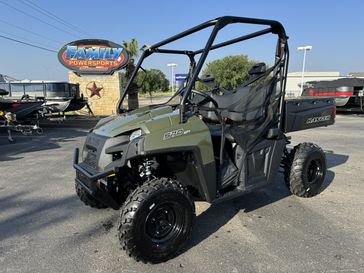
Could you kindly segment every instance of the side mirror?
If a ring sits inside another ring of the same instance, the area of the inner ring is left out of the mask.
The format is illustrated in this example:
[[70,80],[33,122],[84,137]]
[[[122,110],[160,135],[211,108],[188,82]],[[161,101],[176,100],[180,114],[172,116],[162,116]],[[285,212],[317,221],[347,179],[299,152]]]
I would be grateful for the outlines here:
[[266,64],[264,63],[258,63],[253,65],[252,65],[249,70],[248,73],[250,76],[263,74],[266,70]]

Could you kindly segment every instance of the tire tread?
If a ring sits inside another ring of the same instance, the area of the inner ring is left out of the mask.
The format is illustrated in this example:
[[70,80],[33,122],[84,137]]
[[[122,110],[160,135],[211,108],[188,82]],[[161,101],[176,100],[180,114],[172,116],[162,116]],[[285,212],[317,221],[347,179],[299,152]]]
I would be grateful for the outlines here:
[[75,189],[78,196],[81,201],[86,205],[93,208],[102,209],[107,208],[107,206],[97,200],[93,197],[87,192],[83,189],[81,185],[79,185],[76,181],[75,185]]
[[[151,196],[165,189],[172,189],[179,192],[184,195],[187,196],[193,209],[193,219],[195,216],[195,205],[189,194],[188,190],[175,180],[167,178],[154,179],[145,183],[133,191],[126,200],[121,210],[120,214],[120,218],[118,226],[118,235],[119,239],[122,249],[126,251],[128,256],[133,257],[136,261],[151,262],[161,262],[161,260],[152,261],[147,258],[149,257],[143,257],[142,254],[137,247],[134,240],[132,232],[134,215],[138,209]],[[163,261],[168,260],[175,255],[170,255],[172,256],[165,257]],[[190,231],[186,240],[187,242],[191,235]]]
[[[303,182],[303,173],[304,163],[309,154],[313,152],[318,152],[324,155],[323,150],[316,144],[304,142],[294,147],[293,154],[293,159],[291,167],[289,171],[285,175],[286,179],[289,172],[289,180],[287,184],[289,184],[289,188],[292,193],[297,196],[307,198],[312,197],[318,194],[318,192],[306,187]],[[326,169],[326,159],[324,163]],[[325,156],[322,157],[325,158]]]

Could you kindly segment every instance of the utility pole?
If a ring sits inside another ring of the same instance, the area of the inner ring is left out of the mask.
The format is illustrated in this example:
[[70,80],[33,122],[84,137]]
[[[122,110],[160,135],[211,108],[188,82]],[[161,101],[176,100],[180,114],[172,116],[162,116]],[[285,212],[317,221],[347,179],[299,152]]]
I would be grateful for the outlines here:
[[174,63],[170,63],[166,65],[169,67],[171,67],[171,83],[172,95],[173,95],[175,91],[174,88],[175,84],[173,83],[175,82],[174,79],[174,68],[178,65]]
[[302,46],[297,48],[298,51],[304,51],[303,58],[303,63],[301,79],[301,88],[300,88],[301,90],[300,95],[302,95],[303,91],[304,75],[305,68],[306,56],[306,52],[312,50],[312,46]]

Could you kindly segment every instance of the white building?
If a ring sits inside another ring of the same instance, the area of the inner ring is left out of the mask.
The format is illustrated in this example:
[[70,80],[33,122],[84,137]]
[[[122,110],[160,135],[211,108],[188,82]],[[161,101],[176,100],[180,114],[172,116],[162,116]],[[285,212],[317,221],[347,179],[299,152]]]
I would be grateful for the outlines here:
[[[300,94],[300,88],[301,82],[302,72],[291,72],[287,74],[287,79],[286,92],[287,96],[299,96]],[[340,76],[340,72],[304,72],[304,83],[310,81],[335,80],[341,78],[345,77],[344,76]]]

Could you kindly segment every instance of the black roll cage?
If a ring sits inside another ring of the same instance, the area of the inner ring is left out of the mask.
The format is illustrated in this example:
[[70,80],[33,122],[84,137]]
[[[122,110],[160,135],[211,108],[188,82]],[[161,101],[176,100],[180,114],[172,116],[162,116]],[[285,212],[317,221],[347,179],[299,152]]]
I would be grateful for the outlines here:
[[[279,111],[280,111],[279,124],[280,128],[282,125],[281,119],[283,111],[283,102],[285,94],[286,80],[288,65],[289,53],[287,41],[288,37],[286,35],[284,27],[278,21],[262,19],[249,18],[229,16],[224,16],[203,23],[178,34],[164,40],[149,47],[144,50],[137,64],[135,69],[121,95],[117,107],[117,111],[120,115],[122,108],[122,103],[132,82],[136,76],[139,69],[144,59],[154,53],[180,54],[189,56],[190,62],[190,68],[186,88],[180,103],[181,107],[180,114],[180,122],[185,123],[185,111],[186,99],[190,94],[195,82],[196,81],[206,59],[209,51],[240,42],[270,33],[278,35],[274,66],[278,69],[281,92]],[[165,45],[212,26],[214,26],[204,48],[195,51],[183,50],[165,49],[159,48]],[[218,32],[227,25],[235,23],[242,23],[268,26],[268,28],[245,35],[223,42],[217,44],[213,44]],[[195,56],[195,55],[202,54],[196,65]]]

